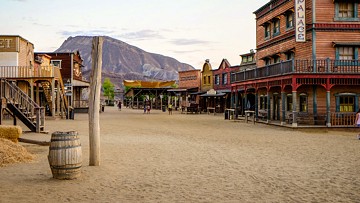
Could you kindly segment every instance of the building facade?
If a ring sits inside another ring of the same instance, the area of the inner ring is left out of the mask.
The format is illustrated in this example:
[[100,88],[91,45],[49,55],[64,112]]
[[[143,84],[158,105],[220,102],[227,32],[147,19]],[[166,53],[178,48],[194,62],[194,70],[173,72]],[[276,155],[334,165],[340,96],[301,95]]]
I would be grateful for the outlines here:
[[64,84],[66,87],[66,94],[68,97],[69,105],[79,112],[83,111],[83,109],[88,109],[88,100],[82,98],[83,90],[89,88],[89,83],[83,79],[82,70],[83,64],[82,66],[83,58],[82,60],[79,50],[74,52],[54,52],[42,53],[51,56],[51,64],[56,66],[61,67],[61,74],[63,78]]
[[293,127],[304,124],[308,125],[345,126],[353,126],[355,113],[359,107],[360,72],[358,51],[360,44],[360,23],[359,14],[360,8],[357,1],[327,0],[272,0],[254,12],[256,16],[256,48],[257,68],[251,71],[240,71],[234,75],[232,87],[233,91],[239,91],[244,95],[254,95],[254,99],[249,101],[243,96],[244,101],[254,107],[255,115],[269,122],[277,121],[283,124],[290,122]]

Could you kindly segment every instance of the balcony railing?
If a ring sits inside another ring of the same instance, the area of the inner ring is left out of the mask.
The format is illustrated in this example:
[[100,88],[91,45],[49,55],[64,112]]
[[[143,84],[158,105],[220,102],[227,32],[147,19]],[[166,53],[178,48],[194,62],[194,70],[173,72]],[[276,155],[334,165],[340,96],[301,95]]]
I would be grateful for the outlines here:
[[28,78],[47,77],[54,77],[55,75],[55,69],[60,69],[56,66],[55,66],[49,65],[51,66],[0,66],[0,77],[3,78]]
[[326,59],[324,60],[293,60],[283,61],[279,63],[269,65],[249,70],[243,70],[238,72],[232,73],[231,78],[231,83],[244,81],[248,80],[259,79],[273,76],[277,76],[291,74],[360,74],[360,60],[334,60]]

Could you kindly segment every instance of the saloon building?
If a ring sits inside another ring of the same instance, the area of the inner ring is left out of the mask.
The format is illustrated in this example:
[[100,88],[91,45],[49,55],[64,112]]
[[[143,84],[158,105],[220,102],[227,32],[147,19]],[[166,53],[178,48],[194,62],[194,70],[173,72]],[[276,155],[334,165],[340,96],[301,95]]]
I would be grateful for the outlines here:
[[284,125],[290,122],[294,128],[299,125],[321,125],[329,127],[353,126],[355,113],[359,108],[360,82],[359,50],[360,42],[360,20],[359,15],[360,7],[357,1],[333,0],[272,0],[253,12],[256,16],[256,62],[257,68],[249,71],[240,70],[232,78],[232,91],[241,93],[242,100],[252,106],[257,118],[259,119],[259,112],[266,112],[262,119],[268,122],[278,122]]

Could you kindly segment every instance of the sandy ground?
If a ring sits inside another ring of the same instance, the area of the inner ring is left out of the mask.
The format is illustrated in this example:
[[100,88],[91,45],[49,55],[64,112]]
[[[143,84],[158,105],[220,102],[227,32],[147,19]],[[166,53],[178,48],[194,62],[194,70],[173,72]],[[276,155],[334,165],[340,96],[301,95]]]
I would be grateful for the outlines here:
[[37,156],[34,162],[11,165],[0,169],[0,202],[207,202],[360,202],[360,141],[356,139],[355,130],[331,131],[325,129],[319,130],[300,131],[260,124],[254,124],[224,120],[222,115],[216,116],[203,114],[199,115],[187,115],[174,112],[172,116],[160,111],[153,111],[149,114],[143,114],[141,110],[124,109],[120,112],[114,107],[106,107],[105,112],[101,114],[101,166],[89,166],[88,114],[75,114],[75,120],[48,120],[46,127],[50,134],[46,135],[30,133],[22,136],[25,138],[49,141],[53,131],[78,131],[82,143],[83,159],[82,176],[75,180],[59,180],[53,179],[47,159],[49,148],[41,146],[22,143],[29,151]]

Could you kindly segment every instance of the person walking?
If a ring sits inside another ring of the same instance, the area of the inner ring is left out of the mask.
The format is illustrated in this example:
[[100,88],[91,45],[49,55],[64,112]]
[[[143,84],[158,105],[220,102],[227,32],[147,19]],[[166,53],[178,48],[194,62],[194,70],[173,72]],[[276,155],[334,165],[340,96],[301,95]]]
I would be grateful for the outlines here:
[[[360,109],[356,112],[355,125],[356,127],[360,127]],[[358,134],[357,136],[357,140],[358,138],[360,141],[360,134]]]
[[173,104],[169,103],[168,108],[169,115],[172,115],[172,105]]
[[122,102],[119,100],[118,103],[118,110],[121,111]]

